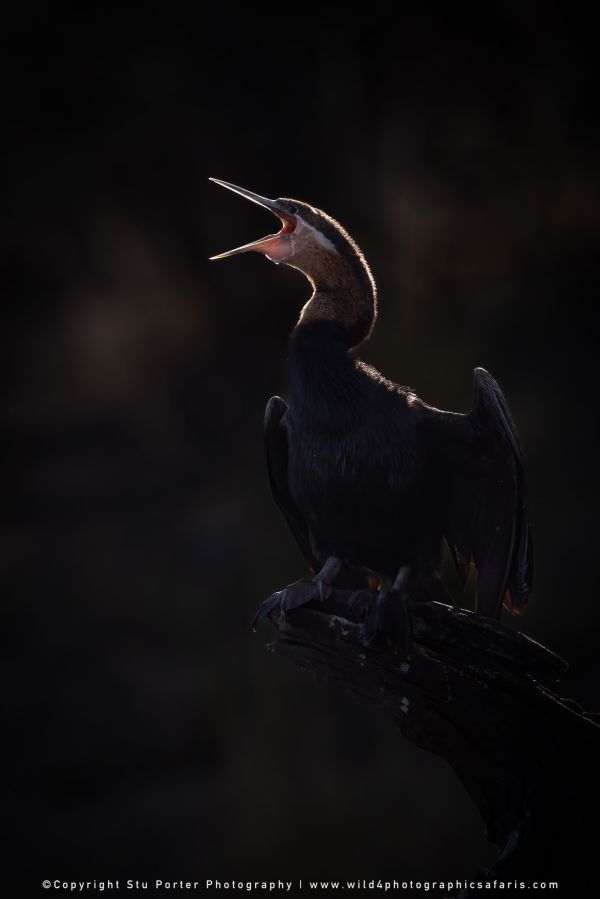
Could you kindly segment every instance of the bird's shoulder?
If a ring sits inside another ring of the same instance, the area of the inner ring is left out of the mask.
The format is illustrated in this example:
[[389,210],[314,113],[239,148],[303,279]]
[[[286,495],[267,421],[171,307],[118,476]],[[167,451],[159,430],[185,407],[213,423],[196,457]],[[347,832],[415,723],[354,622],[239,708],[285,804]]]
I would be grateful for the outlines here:
[[358,380],[364,385],[366,395],[382,400],[386,400],[398,409],[409,409],[417,398],[413,390],[409,387],[400,385],[385,376],[375,367],[359,359],[355,359],[355,372]]

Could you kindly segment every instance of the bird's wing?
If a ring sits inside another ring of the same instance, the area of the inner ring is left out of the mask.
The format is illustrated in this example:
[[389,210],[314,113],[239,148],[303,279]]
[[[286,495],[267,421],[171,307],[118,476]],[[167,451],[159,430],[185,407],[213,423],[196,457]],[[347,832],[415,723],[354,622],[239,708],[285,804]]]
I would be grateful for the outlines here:
[[446,536],[459,572],[463,578],[468,572],[468,563],[473,562],[477,569],[477,606],[482,615],[499,616],[503,604],[511,612],[518,614],[524,610],[532,588],[533,560],[532,532],[527,509],[526,484],[518,438],[506,401],[495,379],[484,368],[474,370],[474,403],[469,415],[455,417],[452,427],[457,435],[458,418],[462,423],[464,452],[459,452],[450,467]]
[[320,568],[312,550],[307,524],[291,495],[288,480],[288,434],[283,418],[289,407],[282,398],[275,396],[269,400],[265,412],[264,435],[268,474],[272,494],[277,504],[283,513],[290,528],[310,568],[315,572]]

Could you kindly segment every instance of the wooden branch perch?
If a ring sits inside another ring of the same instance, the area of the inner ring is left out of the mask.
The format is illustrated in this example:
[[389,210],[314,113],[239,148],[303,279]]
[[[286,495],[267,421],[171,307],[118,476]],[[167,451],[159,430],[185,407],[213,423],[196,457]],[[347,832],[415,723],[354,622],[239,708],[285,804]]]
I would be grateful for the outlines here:
[[595,843],[600,794],[596,770],[600,761],[600,716],[590,714],[550,690],[568,665],[542,645],[489,619],[437,603],[408,604],[413,646],[402,654],[393,638],[399,623],[390,607],[381,641],[369,647],[364,645],[363,621],[366,608],[373,598],[371,590],[358,595],[337,589],[325,603],[312,603],[284,614],[272,612],[269,617],[278,634],[270,648],[327,681],[352,693],[391,715],[407,739],[447,760],[475,803],[483,819],[488,839],[499,847],[499,856],[490,874],[503,880],[558,880],[561,894],[573,897],[592,895],[592,868],[596,866]]

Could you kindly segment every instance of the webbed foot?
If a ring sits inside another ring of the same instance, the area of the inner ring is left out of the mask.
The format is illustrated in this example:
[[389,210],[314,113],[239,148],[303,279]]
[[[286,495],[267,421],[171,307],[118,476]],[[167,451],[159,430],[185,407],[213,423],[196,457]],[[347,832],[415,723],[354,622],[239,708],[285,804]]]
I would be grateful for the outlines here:
[[[364,633],[363,642],[365,646],[371,646],[381,637],[386,617],[391,619],[391,626],[387,628],[387,634],[394,644],[404,653],[408,654],[412,648],[412,636],[409,606],[409,598],[406,587],[410,571],[409,567],[402,567],[399,572],[393,585],[389,588],[381,588],[368,609],[364,625]],[[393,611],[392,617],[388,614]]]
[[317,599],[323,602],[331,595],[333,588],[333,583],[342,566],[342,561],[333,556],[328,558],[323,567],[312,580],[300,580],[289,585],[281,591],[277,591],[261,604],[251,625],[254,630],[272,611],[279,609],[279,614],[284,614],[288,611],[299,607]]

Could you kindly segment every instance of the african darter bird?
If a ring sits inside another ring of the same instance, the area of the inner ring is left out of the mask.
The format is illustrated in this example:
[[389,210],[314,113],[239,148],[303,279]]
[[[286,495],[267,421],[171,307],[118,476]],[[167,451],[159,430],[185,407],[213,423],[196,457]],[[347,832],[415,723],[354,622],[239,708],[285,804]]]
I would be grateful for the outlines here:
[[284,611],[327,593],[346,568],[378,582],[379,591],[366,620],[367,643],[381,631],[386,601],[393,596],[406,608],[406,598],[449,600],[437,573],[445,538],[464,583],[472,564],[477,569],[477,612],[498,619],[503,606],[513,613],[523,612],[532,588],[532,541],[526,501],[526,486],[517,434],[505,398],[493,377],[481,367],[474,370],[474,401],[468,415],[443,411],[424,403],[412,390],[399,386],[356,357],[354,350],[370,336],[377,314],[376,287],[364,255],[342,226],[328,215],[306,203],[289,199],[268,199],[224,181],[210,179],[275,214],[283,225],[279,232],[211,258],[219,259],[254,250],[303,272],[312,287],[312,294],[302,309],[289,343],[289,404],[276,395],[267,404],[264,427],[268,471],[272,492],[310,568],[316,573],[312,581],[299,581],[272,597],[259,609],[258,621],[278,603]]

